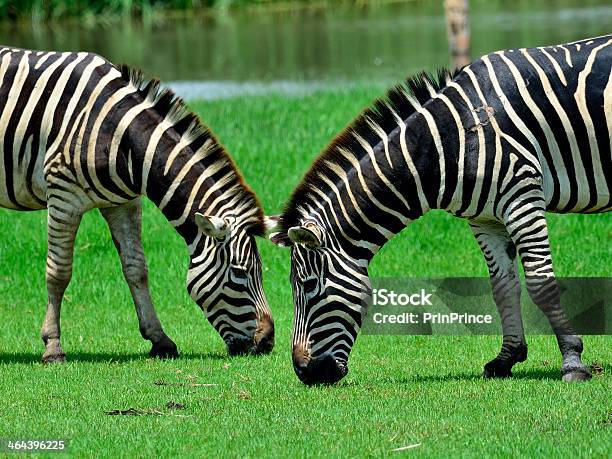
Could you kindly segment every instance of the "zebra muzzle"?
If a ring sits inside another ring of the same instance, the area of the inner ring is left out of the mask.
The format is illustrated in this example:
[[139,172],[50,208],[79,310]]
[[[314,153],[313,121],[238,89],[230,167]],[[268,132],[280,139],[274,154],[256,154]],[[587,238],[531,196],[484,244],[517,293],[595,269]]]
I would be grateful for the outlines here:
[[244,355],[252,353],[255,351],[255,342],[252,338],[244,337],[229,336],[225,341],[227,346],[228,354],[232,356]]
[[317,385],[321,384],[326,385],[334,384],[344,377],[348,372],[347,362],[341,360],[336,358],[330,353],[326,353],[320,356],[314,357],[310,357],[298,349],[294,349],[293,354],[293,360],[294,370],[299,379],[306,385]]
[[271,317],[266,316],[258,320],[258,324],[254,339],[255,339],[255,347],[254,352],[257,354],[267,354],[271,352],[275,343],[275,336],[274,323]]

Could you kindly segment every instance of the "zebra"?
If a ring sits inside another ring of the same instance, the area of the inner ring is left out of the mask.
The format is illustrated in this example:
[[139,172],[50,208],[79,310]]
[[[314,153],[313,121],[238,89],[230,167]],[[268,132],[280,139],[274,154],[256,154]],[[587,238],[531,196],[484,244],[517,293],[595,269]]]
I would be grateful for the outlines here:
[[254,238],[265,232],[263,210],[255,194],[244,181],[230,156],[212,133],[171,90],[162,87],[159,81],[145,79],[142,72],[125,66],[116,66],[99,55],[86,52],[49,52],[0,47],[0,159],[0,207],[22,211],[48,209],[48,249],[46,267],[47,307],[41,335],[45,348],[42,360],[46,363],[66,361],[60,342],[60,310],[64,293],[71,279],[74,241],[83,214],[97,207],[108,225],[136,308],[141,336],[152,343],[151,357],[173,358],[178,356],[176,345],[165,333],[155,312],[148,285],[147,266],[141,242],[141,197],[146,196],[157,206],[186,243],[190,258],[187,279],[188,292],[226,343],[229,355],[270,352],[274,344],[274,323],[262,285],[262,266]]
[[612,163],[610,142],[612,126],[612,35],[555,46],[500,51],[487,54],[459,71],[415,75],[393,89],[367,109],[320,154],[292,194],[270,238],[279,245],[291,247],[291,280],[295,309],[292,358],[296,374],[305,384],[334,383],[347,374],[349,354],[359,331],[371,292],[367,266],[380,247],[407,225],[432,209],[442,209],[468,221],[487,263],[495,301],[501,317],[503,340],[499,354],[484,366],[484,377],[509,377],[514,364],[526,360],[527,349],[520,309],[520,284],[516,258],[522,261],[529,295],[550,321],[562,355],[562,380],[573,381],[590,379],[590,371],[581,360],[583,346],[560,306],[560,295],[553,269],[545,212],[597,213],[611,210]]

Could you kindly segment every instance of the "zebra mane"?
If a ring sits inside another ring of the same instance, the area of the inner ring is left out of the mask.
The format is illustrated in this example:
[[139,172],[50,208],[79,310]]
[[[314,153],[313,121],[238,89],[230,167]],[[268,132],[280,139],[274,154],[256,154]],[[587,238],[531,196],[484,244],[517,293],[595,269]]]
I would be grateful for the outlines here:
[[251,212],[247,220],[247,225],[249,233],[256,236],[263,236],[265,232],[264,216],[263,209],[254,191],[247,185],[232,158],[208,127],[201,120],[198,115],[194,113],[188,108],[183,99],[179,97],[170,89],[162,86],[158,79],[147,79],[141,70],[130,67],[122,64],[119,69],[125,81],[136,87],[142,98],[151,102],[157,112],[172,124],[176,132],[185,139],[188,144],[209,145],[206,151],[207,162],[212,164],[221,163],[229,170],[229,175],[225,189],[241,195],[237,207],[244,212],[255,209],[255,212]]
[[371,145],[380,144],[381,138],[374,126],[378,126],[388,134],[398,127],[398,119],[405,120],[414,113],[436,93],[445,87],[460,71],[451,72],[447,69],[440,69],[434,74],[422,72],[409,77],[402,83],[391,88],[384,97],[375,100],[371,106],[367,108],[332,141],[314,161],[301,182],[294,190],[284,209],[281,220],[283,228],[286,232],[290,227],[300,225],[303,205],[315,189],[327,188],[324,177],[337,176],[328,165],[345,164],[347,156],[352,155],[357,161],[367,154],[359,139],[363,139]]

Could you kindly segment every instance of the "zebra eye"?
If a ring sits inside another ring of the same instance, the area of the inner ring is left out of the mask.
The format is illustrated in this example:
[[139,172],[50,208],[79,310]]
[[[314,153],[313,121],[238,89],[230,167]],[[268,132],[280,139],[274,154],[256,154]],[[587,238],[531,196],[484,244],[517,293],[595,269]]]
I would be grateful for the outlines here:
[[310,294],[314,293],[317,287],[318,281],[316,278],[309,278],[305,280],[304,280],[303,284],[305,293]]
[[240,281],[244,281],[247,279],[248,275],[246,270],[241,268],[235,267],[230,267],[230,274],[233,279]]

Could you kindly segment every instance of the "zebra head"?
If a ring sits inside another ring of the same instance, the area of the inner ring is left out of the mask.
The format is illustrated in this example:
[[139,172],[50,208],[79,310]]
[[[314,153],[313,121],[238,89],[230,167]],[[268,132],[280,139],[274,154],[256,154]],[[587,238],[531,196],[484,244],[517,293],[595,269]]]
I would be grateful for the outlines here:
[[187,280],[187,288],[190,295],[206,314],[207,318],[225,341],[230,355],[236,355],[250,353],[269,353],[274,345],[274,325],[268,303],[262,287],[262,267],[252,228],[233,217],[207,216],[196,212],[195,219],[198,229],[198,235],[191,249],[191,258]]
[[300,380],[306,384],[332,384],[343,378],[348,372],[348,357],[362,323],[371,289],[366,265],[348,255],[333,236],[317,222],[305,220],[301,224],[270,235],[270,239],[278,245],[291,247],[291,267],[290,280],[292,285],[294,302],[294,313],[292,354],[294,369]]

